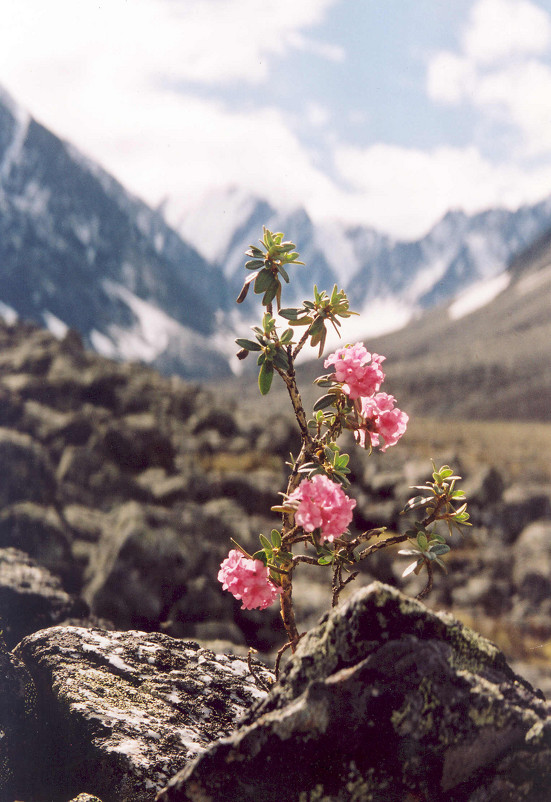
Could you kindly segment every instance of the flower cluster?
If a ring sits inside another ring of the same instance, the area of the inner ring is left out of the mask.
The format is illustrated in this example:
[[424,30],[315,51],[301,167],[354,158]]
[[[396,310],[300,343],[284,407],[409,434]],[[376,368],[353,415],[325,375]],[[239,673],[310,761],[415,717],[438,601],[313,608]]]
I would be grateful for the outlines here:
[[369,353],[361,342],[339,349],[328,357],[324,363],[325,369],[334,364],[334,380],[343,383],[343,389],[351,400],[369,396],[378,391],[385,376],[381,368],[381,364],[385,359],[385,357]]
[[[362,447],[378,446],[383,453],[390,446],[395,445],[405,432],[409,418],[407,414],[394,406],[395,401],[394,396],[381,392],[370,398],[361,398],[361,408],[360,417],[362,422],[360,427],[354,431],[354,436]],[[384,440],[381,445],[381,436]]]
[[218,579],[222,584],[224,590],[229,590],[236,599],[242,600],[242,609],[251,609],[258,608],[262,610],[270,606],[281,593],[281,589],[271,582],[269,578],[269,570],[261,560],[247,558],[238,550],[232,549],[221,564],[218,575]]
[[409,420],[408,415],[394,406],[395,400],[393,396],[378,391],[385,376],[381,368],[381,363],[385,360],[384,356],[369,353],[361,342],[337,350],[325,360],[325,367],[334,366],[334,372],[329,378],[335,382],[340,383],[343,391],[353,404],[356,420],[354,427],[354,436],[363,448],[378,446],[383,453],[388,447],[396,444],[405,431]]
[[295,522],[307,532],[312,532],[319,527],[321,542],[327,541],[332,542],[335,537],[340,537],[346,530],[352,519],[352,511],[356,505],[356,501],[347,497],[340,486],[324,475],[316,474],[310,479],[303,480],[297,489],[287,497],[286,505],[296,506]]

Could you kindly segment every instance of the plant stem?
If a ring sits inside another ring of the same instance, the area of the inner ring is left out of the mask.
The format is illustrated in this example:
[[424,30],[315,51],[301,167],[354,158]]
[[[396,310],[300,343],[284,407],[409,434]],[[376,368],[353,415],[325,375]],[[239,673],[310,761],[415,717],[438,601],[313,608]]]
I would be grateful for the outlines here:
[[291,650],[294,654],[299,637],[299,634],[296,625],[292,601],[292,596],[291,565],[285,567],[289,569],[287,574],[282,574],[281,581],[282,592],[280,596],[281,612],[282,619],[288,636]]

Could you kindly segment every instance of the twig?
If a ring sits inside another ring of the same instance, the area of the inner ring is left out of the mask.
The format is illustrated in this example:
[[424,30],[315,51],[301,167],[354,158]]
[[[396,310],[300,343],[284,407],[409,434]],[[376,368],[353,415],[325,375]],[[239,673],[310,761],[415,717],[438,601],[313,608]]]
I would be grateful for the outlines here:
[[421,600],[431,592],[433,585],[433,568],[431,563],[429,560],[425,560],[425,565],[427,569],[427,583],[425,587],[416,597],[417,600]]
[[252,655],[258,651],[251,646],[248,651],[247,662],[250,674],[252,675],[256,685],[262,690],[268,691],[275,680],[270,681],[263,679],[258,673],[255,667],[253,667],[252,660]]

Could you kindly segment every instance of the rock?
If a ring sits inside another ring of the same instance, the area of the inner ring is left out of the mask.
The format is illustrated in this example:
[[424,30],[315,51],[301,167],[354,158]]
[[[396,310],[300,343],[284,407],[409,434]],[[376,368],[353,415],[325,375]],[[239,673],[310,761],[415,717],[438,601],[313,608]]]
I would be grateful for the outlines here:
[[[216,655],[191,642],[178,641],[158,633],[118,632],[72,627],[56,627],[28,636],[14,650],[32,676],[37,690],[37,711],[39,731],[49,734],[37,744],[28,768],[30,784],[36,784],[34,799],[60,802],[73,798],[85,788],[90,796],[96,795],[105,802],[151,802],[183,761],[201,753],[208,744],[232,731],[238,718],[266,694],[254,684],[245,660],[235,656]],[[259,666],[258,673],[267,681],[271,674]]]
[[102,802],[97,796],[86,793],[82,793],[77,796],[73,798],[70,802]]
[[8,652],[3,639],[0,635],[0,800],[9,800],[25,798],[28,789],[27,778],[27,759],[32,750],[30,735],[37,725],[34,719],[36,695],[32,679],[20,661]]
[[504,539],[507,544],[513,543],[524,528],[531,522],[540,518],[551,517],[551,493],[548,487],[542,487],[538,485],[530,485],[516,484],[507,488],[504,493],[498,516],[504,533]]
[[487,615],[498,617],[508,611],[511,607],[510,581],[496,579],[489,575],[484,574],[470,577],[467,582],[453,589],[451,596],[454,607],[464,608],[474,606],[480,606]]
[[[196,505],[188,505],[180,514],[156,507],[148,507],[130,501],[113,512],[102,534],[95,557],[92,561],[83,595],[94,613],[112,620],[121,628],[157,629],[160,622],[166,620],[173,605],[179,601],[180,617],[187,621],[203,621],[218,617],[231,618],[232,596],[224,593],[216,579],[219,564],[227,551],[231,531],[218,521],[218,530],[223,529],[213,537],[206,518]],[[202,585],[195,590],[195,585],[198,581]]]
[[446,800],[450,802],[539,802],[547,798],[551,780],[551,707],[525,682],[512,672],[499,649],[447,615],[430,613],[423,605],[386,586],[374,582],[327,615],[319,626],[305,636],[267,697],[253,708],[233,734],[216,742],[174,777],[159,796],[159,802],[222,800],[226,802],[320,800],[330,802],[408,800]]
[[55,501],[56,491],[55,476],[46,451],[42,446],[27,435],[13,430],[2,428],[0,432],[0,464],[4,467],[0,479],[0,508],[19,501],[31,501],[41,504],[49,505]]
[[514,560],[513,579],[520,597],[527,600],[534,605],[537,605],[551,596],[551,520],[541,520],[532,523],[524,529],[514,545]]
[[482,466],[469,474],[461,484],[469,503],[478,507],[482,507],[499,502],[502,496],[504,489],[504,481],[502,476],[498,470],[492,466]]
[[62,587],[59,579],[34,561],[27,554],[12,548],[0,549],[0,627],[8,647],[12,648],[25,636],[40,629],[54,625],[71,616],[80,617],[87,614],[87,607],[84,602],[69,595]]
[[73,583],[75,567],[71,555],[70,539],[67,530],[55,509],[30,502],[21,502],[9,506],[0,511],[0,548],[12,547],[25,552],[40,564],[59,576],[69,585]]
[[109,425],[104,435],[102,444],[108,458],[114,462],[121,470],[136,473],[152,467],[162,467],[169,471],[174,468],[174,451],[169,437],[160,431],[158,422],[151,413],[144,413],[127,416],[121,421]]

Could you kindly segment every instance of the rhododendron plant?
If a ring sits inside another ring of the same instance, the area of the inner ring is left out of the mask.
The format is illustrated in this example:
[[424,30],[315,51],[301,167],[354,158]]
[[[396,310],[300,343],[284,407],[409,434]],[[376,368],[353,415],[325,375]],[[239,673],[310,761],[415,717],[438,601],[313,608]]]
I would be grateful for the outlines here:
[[[266,229],[259,246],[250,246],[246,268],[250,273],[237,300],[242,304],[252,284],[255,294],[261,295],[264,312],[260,326],[253,326],[254,339],[239,338],[239,360],[256,352],[260,394],[269,394],[276,373],[285,384],[301,435],[300,453],[291,459],[288,483],[280,504],[271,508],[281,514],[281,528],[273,528],[269,538],[260,534],[260,549],[250,556],[244,549],[232,549],[219,568],[218,580],[248,609],[264,609],[279,598],[288,641],[279,652],[275,670],[286,647],[294,651],[300,636],[296,625],[292,599],[292,574],[301,563],[332,568],[332,603],[336,604],[343,589],[358,575],[353,565],[380,549],[409,540],[412,548],[400,552],[414,558],[403,574],[427,572],[427,583],[419,598],[432,588],[433,564],[444,566],[441,557],[450,549],[444,538],[429,526],[444,520],[450,532],[468,522],[463,492],[454,488],[458,478],[447,465],[433,470],[432,479],[406,506],[404,512],[422,511],[424,517],[403,533],[387,534],[384,527],[357,533],[350,533],[356,501],[349,496],[349,455],[341,453],[337,440],[347,430],[368,453],[375,446],[383,452],[396,444],[406,431],[409,416],[395,405],[395,398],[380,389],[385,377],[381,366],[386,357],[368,351],[361,341],[339,348],[325,359],[324,368],[332,370],[314,382],[326,391],[314,404],[312,417],[307,417],[297,385],[294,365],[306,344],[318,349],[319,359],[324,352],[329,324],[338,334],[342,320],[353,315],[345,292],[335,285],[330,294],[314,286],[313,300],[305,300],[300,307],[282,307],[282,282],[290,283],[289,269],[299,263],[295,245]],[[299,554],[292,552],[297,543],[305,547]]]

